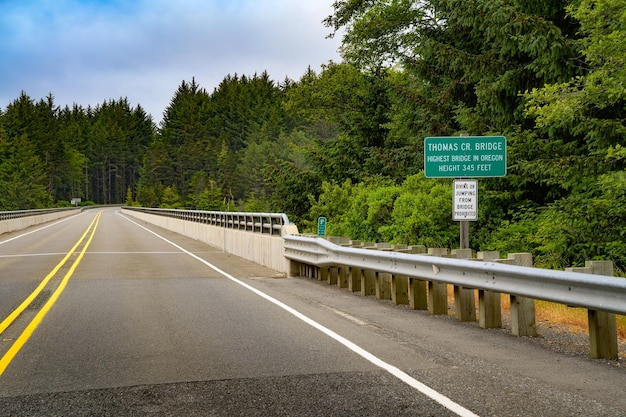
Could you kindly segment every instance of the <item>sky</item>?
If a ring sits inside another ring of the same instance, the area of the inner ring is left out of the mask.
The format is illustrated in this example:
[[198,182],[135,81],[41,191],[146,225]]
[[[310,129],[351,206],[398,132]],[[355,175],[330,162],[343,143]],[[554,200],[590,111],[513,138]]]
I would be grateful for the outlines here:
[[280,82],[287,77],[298,81],[310,65],[316,72],[329,61],[340,62],[339,48],[340,36],[328,40],[331,31],[321,21],[331,13],[333,0],[0,0],[0,108],[4,109],[24,92],[36,102],[52,93],[55,104],[61,107],[68,105],[95,106],[107,100],[126,97],[133,107],[140,105],[159,123],[165,110],[181,82],[194,80],[211,93],[227,75],[252,75],[267,71],[271,79]]

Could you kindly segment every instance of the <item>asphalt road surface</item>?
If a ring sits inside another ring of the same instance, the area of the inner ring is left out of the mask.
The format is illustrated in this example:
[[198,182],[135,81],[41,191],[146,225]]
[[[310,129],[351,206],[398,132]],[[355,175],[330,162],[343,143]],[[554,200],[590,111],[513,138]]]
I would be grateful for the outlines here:
[[280,277],[277,273],[176,234],[125,216],[119,209],[90,210],[64,220],[0,236],[0,416],[584,416],[626,416],[626,369],[613,363],[560,353],[524,338],[516,338],[497,330],[488,331],[444,317],[434,317],[370,297],[362,297],[309,279]]

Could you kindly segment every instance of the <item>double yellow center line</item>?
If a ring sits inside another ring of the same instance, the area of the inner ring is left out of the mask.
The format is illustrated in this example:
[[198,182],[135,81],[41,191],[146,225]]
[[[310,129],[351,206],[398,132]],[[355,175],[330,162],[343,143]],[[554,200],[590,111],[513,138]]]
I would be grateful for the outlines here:
[[102,212],[101,210],[96,215],[87,229],[81,237],[64,257],[42,281],[34,291],[5,319],[0,324],[0,335],[22,314],[42,291],[68,260],[89,234],[89,237],[78,256],[66,274],[57,288],[45,304],[0,360],[0,376],[2,375],[10,363],[29,339],[35,330],[55,303],[63,291],[81,261],[95,234]]

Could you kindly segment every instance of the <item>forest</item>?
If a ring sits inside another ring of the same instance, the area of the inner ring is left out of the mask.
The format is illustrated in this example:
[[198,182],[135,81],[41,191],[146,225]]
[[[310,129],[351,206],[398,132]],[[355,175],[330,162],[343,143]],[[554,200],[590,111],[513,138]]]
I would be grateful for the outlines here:
[[318,72],[309,67],[298,80],[273,80],[266,71],[249,75],[228,74],[211,93],[194,80],[183,80],[173,95],[158,126],[139,104],[133,108],[126,98],[107,99],[97,106],[56,106],[53,94],[34,100],[25,92],[0,110],[0,211],[69,205],[72,198],[81,198],[84,204],[121,204],[192,209],[284,212],[305,232],[313,232],[318,216],[328,217],[327,233],[369,241],[458,247],[459,227],[452,219],[452,179],[424,178],[424,138],[436,136],[506,136],[508,163],[506,177],[479,179],[479,219],[470,226],[470,246],[475,249],[534,253],[537,266],[552,268],[575,266],[593,259],[611,259],[622,272],[626,269],[626,69],[626,5],[620,0],[335,0],[332,13],[324,22],[332,36],[342,36],[342,63],[328,62]]

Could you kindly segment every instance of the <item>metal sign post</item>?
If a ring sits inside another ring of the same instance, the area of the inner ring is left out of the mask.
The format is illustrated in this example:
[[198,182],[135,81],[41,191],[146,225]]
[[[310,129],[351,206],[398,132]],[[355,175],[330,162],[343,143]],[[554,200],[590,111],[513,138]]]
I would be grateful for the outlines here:
[[460,249],[469,249],[469,221],[476,221],[478,217],[478,180],[453,180],[453,221],[460,221]]
[[469,222],[467,221],[460,221],[460,244],[459,248],[462,249],[469,249]]

